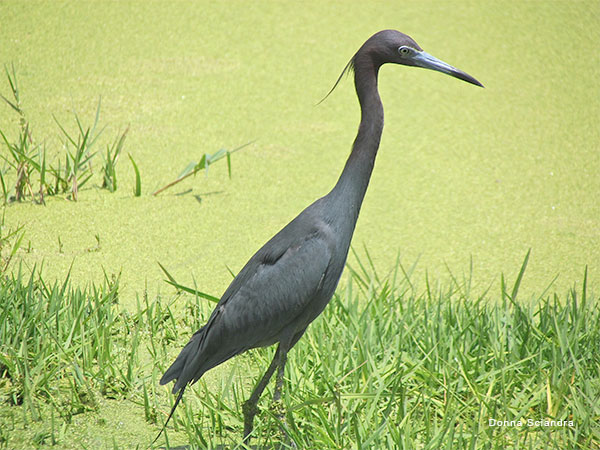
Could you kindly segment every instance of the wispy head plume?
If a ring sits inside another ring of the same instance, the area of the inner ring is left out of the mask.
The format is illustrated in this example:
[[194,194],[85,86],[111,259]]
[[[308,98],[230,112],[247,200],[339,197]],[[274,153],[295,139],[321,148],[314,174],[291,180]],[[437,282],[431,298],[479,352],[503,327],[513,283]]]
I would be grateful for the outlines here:
[[342,78],[345,74],[347,75],[354,71],[354,56],[347,64],[331,89],[316,105],[317,106],[327,99],[332,92],[333,92],[340,82]]

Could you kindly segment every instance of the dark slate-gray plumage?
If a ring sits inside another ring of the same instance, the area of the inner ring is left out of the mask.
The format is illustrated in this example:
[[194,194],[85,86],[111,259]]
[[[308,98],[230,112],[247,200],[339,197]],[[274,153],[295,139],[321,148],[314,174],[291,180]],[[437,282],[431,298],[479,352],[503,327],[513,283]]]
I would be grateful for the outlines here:
[[310,323],[321,313],[333,295],[343,270],[360,209],[373,168],[383,128],[383,108],[377,88],[378,72],[382,64],[389,63],[421,67],[439,71],[476,85],[483,86],[471,76],[425,53],[411,37],[394,30],[384,30],[370,37],[357,52],[344,71],[353,70],[356,90],[361,108],[361,122],[351,153],[336,185],[329,193],[309,206],[264,245],[246,264],[225,292],[205,325],[195,333],[159,382],[163,385],[175,379],[173,393],[179,393],[167,422],[178,404],[187,386],[199,380],[206,371],[249,349],[278,343],[279,345],[271,365],[244,406],[244,438],[248,439],[251,433],[257,402],[273,373],[278,370],[274,399],[279,401],[287,353],[301,337]]

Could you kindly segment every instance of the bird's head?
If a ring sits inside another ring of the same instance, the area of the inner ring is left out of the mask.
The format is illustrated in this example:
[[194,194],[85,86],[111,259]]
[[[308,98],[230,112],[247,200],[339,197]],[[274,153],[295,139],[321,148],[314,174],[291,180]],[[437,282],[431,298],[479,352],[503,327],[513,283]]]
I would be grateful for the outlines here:
[[329,92],[319,103],[323,102],[335,89],[345,74],[356,70],[360,65],[364,64],[378,69],[382,64],[392,63],[429,69],[441,72],[478,86],[483,87],[481,83],[473,77],[462,71],[440,60],[425,52],[411,37],[396,30],[383,30],[370,37],[362,46],[346,66]]
[[380,65],[387,63],[392,63],[429,69],[441,72],[475,85],[483,87],[483,85],[473,77],[462,71],[442,61],[427,53],[409,36],[395,30],[384,30],[377,33],[367,40],[355,56],[355,59],[361,56],[369,57],[375,64]]

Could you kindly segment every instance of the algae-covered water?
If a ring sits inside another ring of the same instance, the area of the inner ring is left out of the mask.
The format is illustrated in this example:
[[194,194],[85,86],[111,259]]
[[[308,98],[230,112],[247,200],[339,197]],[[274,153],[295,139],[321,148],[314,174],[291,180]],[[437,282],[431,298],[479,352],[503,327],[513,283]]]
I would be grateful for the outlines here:
[[[124,153],[116,168],[120,185],[115,195],[99,189],[100,175],[87,185],[77,203],[51,198],[46,207],[12,203],[6,210],[7,225],[25,224],[27,251],[19,255],[28,265],[44,263],[46,275],[61,279],[72,264],[72,278],[85,283],[119,271],[131,298],[147,286],[149,290],[166,289],[157,260],[182,282],[194,280],[206,291],[219,295],[231,279],[226,266],[237,272],[253,252],[310,202],[327,192],[337,180],[356,131],[359,113],[351,80],[347,78],[327,101],[315,107],[361,42],[381,28],[396,28],[414,37],[425,50],[473,75],[486,86],[484,90],[434,72],[388,66],[382,69],[380,87],[386,113],[386,125],[376,167],[354,238],[354,246],[360,250],[364,244],[382,272],[391,267],[398,252],[407,267],[419,259],[417,275],[442,280],[467,272],[473,259],[473,282],[483,290],[503,273],[513,278],[528,248],[533,251],[522,289],[540,293],[557,274],[554,288],[561,292],[582,278],[585,265],[589,265],[591,285],[597,278],[597,262],[600,252],[599,52],[598,2],[330,2],[324,3],[248,2],[6,2],[1,2],[0,62],[16,65],[23,105],[37,139],[58,150],[61,142],[53,116],[74,129],[73,110],[91,124],[98,99],[102,98],[100,123],[107,126],[97,146],[100,150],[129,125],[125,149],[141,168],[143,197],[133,198],[134,171]],[[224,147],[230,149],[255,139],[255,143],[233,156],[233,179],[228,179],[225,163],[213,167],[207,176],[197,176],[155,198],[148,194],[175,178],[193,160]],[[16,117],[7,105],[0,105],[0,127],[9,134],[16,130]],[[0,92],[8,96],[8,83],[2,79]]]
[[[131,307],[142,292],[169,291],[157,261],[179,280],[219,296],[232,276],[262,244],[307,205],[333,187],[348,154],[358,123],[359,111],[351,80],[345,79],[327,101],[317,106],[354,52],[373,32],[391,27],[409,34],[428,52],[473,75],[485,85],[485,90],[430,71],[388,66],[381,70],[380,89],[386,112],[386,124],[377,162],[353,241],[360,254],[364,245],[382,273],[392,268],[398,252],[406,268],[418,260],[414,281],[422,286],[425,275],[444,284],[468,272],[473,261],[473,284],[477,289],[496,288],[501,272],[513,280],[528,249],[532,252],[521,292],[541,293],[558,274],[552,289],[561,292],[582,280],[585,266],[589,266],[589,288],[597,290],[600,249],[600,51],[600,7],[597,1],[296,2],[172,2],[26,2],[0,1],[0,63],[16,67],[22,102],[36,141],[46,143],[50,155],[60,152],[61,140],[54,118],[74,129],[73,111],[91,123],[99,97],[101,101],[100,123],[106,126],[97,147],[102,153],[118,132],[130,127],[123,154],[116,169],[120,188],[113,194],[99,188],[101,157],[96,155],[95,174],[76,203],[60,196],[47,199],[47,206],[9,203],[4,212],[6,227],[24,226],[25,238],[12,267],[42,265],[46,279],[64,279],[70,269],[73,284],[97,283],[107,275],[122,273],[122,304]],[[191,161],[221,149],[256,141],[232,157],[232,179],[223,162],[154,198],[149,193],[173,180]],[[7,104],[0,104],[0,130],[15,137],[19,120]],[[133,197],[134,173],[126,152],[136,160],[142,176],[142,197]],[[119,405],[119,415],[141,421],[139,407]],[[99,439],[106,427],[90,424],[89,443]],[[0,79],[0,94],[9,95],[8,81]]]

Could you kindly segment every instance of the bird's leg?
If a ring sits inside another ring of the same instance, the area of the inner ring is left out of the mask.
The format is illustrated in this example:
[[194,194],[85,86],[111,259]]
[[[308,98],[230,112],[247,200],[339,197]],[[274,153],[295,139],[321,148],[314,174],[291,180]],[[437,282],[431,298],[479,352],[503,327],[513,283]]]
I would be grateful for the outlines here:
[[250,439],[250,435],[253,429],[253,420],[257,412],[257,404],[259,399],[267,385],[279,363],[281,345],[279,345],[271,363],[260,381],[256,386],[249,399],[243,404],[244,424],[244,442],[246,442]]
[[296,448],[296,444],[291,440],[285,429],[286,422],[285,411],[281,397],[281,393],[283,385],[285,366],[287,359],[287,349],[283,348],[281,351],[280,357],[278,363],[275,389],[273,397],[273,409],[275,415],[281,424],[281,431],[285,439],[289,442],[292,448]]
[[284,378],[284,371],[285,365],[287,358],[287,353],[282,349],[279,359],[277,367],[277,371],[274,394],[273,395],[273,399],[272,410],[274,414],[281,423],[284,423],[285,417],[285,413],[282,400],[281,399],[281,392],[283,384]]
[[279,359],[277,368],[277,372],[275,389],[273,397],[273,402],[279,402],[281,399],[281,393],[283,382],[284,374],[284,370],[287,359],[287,351],[282,350],[280,356],[279,354]]

